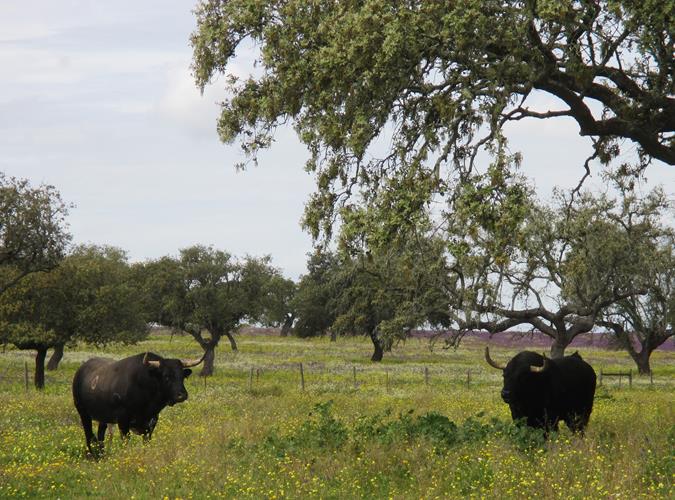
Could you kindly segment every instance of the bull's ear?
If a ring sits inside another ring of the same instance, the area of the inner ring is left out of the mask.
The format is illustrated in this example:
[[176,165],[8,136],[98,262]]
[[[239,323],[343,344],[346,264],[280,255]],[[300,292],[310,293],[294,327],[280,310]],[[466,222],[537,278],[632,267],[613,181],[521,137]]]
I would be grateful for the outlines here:
[[184,369],[183,372],[184,378],[188,378],[191,375],[192,371],[191,369]]

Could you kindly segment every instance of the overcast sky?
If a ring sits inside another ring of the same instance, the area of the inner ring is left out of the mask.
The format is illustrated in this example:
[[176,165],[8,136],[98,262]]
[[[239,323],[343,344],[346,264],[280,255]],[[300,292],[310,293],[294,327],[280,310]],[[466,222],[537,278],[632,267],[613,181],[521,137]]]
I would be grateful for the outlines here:
[[[217,102],[224,94],[217,84],[200,97],[190,74],[191,51],[188,40],[195,26],[192,0],[95,1],[73,0],[2,0],[0,8],[0,171],[57,187],[65,201],[75,203],[68,220],[76,242],[113,244],[127,250],[134,261],[175,254],[179,249],[197,243],[211,245],[237,254],[272,255],[274,263],[293,279],[305,271],[306,254],[311,248],[310,237],[302,232],[299,223],[306,200],[313,187],[313,178],[302,169],[308,155],[291,130],[281,130],[272,149],[261,156],[259,166],[237,173],[233,165],[243,159],[238,147],[220,144],[216,132]],[[513,148],[525,153],[524,172],[533,178],[541,194],[546,195],[554,185],[572,186],[579,178],[589,146],[570,119],[522,122],[509,130]],[[675,192],[675,168],[658,163],[648,172],[650,184],[662,183],[668,192]],[[590,185],[601,190],[601,182],[595,175]],[[242,55],[241,68],[245,67],[247,53]]]

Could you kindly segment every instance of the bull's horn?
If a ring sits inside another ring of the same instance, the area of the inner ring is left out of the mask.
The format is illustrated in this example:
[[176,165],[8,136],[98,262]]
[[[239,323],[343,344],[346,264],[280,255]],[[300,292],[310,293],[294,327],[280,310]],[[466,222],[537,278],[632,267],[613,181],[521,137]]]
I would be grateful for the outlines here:
[[206,350],[203,355],[200,359],[196,360],[181,360],[183,367],[186,368],[193,367],[199,364],[205,359],[206,355]]
[[485,358],[488,364],[494,368],[501,370],[504,370],[505,367],[498,364],[494,361],[491,358],[489,352],[489,348],[487,345],[485,348]]
[[549,364],[549,360],[544,353],[543,356],[544,361],[542,366],[530,365],[530,371],[534,373],[540,373],[544,371],[548,368]]
[[160,361],[156,360],[148,360],[148,352],[146,352],[144,357],[143,360],[143,364],[147,366],[150,366],[158,368],[160,367]]

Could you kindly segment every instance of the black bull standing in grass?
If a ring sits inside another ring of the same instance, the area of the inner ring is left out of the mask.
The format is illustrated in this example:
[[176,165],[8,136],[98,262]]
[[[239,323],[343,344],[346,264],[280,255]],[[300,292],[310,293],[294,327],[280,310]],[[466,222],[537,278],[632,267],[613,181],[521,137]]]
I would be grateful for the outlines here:
[[583,432],[588,423],[592,411],[596,382],[596,375],[593,369],[577,352],[559,359],[550,359],[534,352],[524,351],[513,357],[506,366],[499,365],[490,358],[489,349],[486,345],[485,352],[486,361],[493,367],[503,371],[504,386],[501,392],[502,399],[509,405],[513,419],[525,419],[528,426],[542,429],[546,432],[553,430],[558,431],[558,422],[562,419],[573,432]]
[[[92,358],[85,362],[76,372],[73,381],[73,395],[75,407],[80,415],[88,449],[90,453],[100,452],[105,435],[107,424],[117,423],[123,438],[127,438],[130,430],[143,436],[145,440],[150,439],[160,412],[164,407],[185,401],[188,396],[183,380],[191,374],[189,367],[195,366],[203,360],[191,361],[184,361],[177,359],[166,359],[153,353],[142,353],[117,361],[104,358]],[[92,419],[99,422],[97,438],[93,438]],[[92,450],[92,440],[96,445],[96,450]]]

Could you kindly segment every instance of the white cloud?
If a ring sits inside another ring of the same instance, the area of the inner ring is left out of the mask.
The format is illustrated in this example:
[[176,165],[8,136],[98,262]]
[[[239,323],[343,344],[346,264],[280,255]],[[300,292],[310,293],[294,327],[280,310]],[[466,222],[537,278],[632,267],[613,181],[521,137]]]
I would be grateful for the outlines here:
[[194,78],[189,67],[191,60],[189,55],[184,59],[167,66],[164,70],[165,89],[155,108],[160,115],[193,134],[210,138],[214,137],[217,119],[220,109],[219,104],[225,100],[228,96],[224,83],[228,77],[233,76],[239,79],[246,79],[252,74],[256,74],[261,71],[253,66],[253,61],[256,56],[256,49],[252,46],[245,46],[240,50],[241,55],[229,64],[225,75],[220,76],[204,88],[203,94],[197,87]]
[[166,86],[163,94],[156,105],[156,111],[161,118],[169,120],[189,133],[201,136],[215,137],[216,120],[219,113],[219,102],[223,101],[226,95],[224,90],[215,85],[208,86],[202,95],[195,85],[194,79],[189,70],[187,62],[183,61],[183,64],[175,64],[168,67],[165,71],[165,78]]

